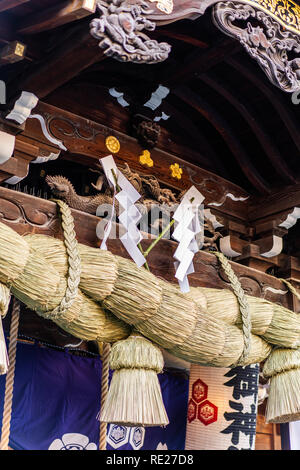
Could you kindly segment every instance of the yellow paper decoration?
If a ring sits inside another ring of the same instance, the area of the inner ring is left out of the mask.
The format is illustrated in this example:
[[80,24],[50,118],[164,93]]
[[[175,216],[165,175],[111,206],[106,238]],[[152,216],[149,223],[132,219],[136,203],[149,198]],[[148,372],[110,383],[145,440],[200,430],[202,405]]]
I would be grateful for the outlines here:
[[171,171],[171,175],[172,177],[177,179],[180,180],[182,176],[183,171],[182,168],[180,168],[178,163],[174,163],[174,164],[170,166]]
[[139,160],[139,162],[143,165],[147,165],[149,167],[153,167],[154,163],[152,159],[151,160],[151,155],[149,151],[148,150],[144,150],[142,155],[140,155]]
[[114,153],[118,153],[120,149],[120,143],[118,139],[116,137],[112,136],[108,136],[105,141],[107,149],[111,152]]

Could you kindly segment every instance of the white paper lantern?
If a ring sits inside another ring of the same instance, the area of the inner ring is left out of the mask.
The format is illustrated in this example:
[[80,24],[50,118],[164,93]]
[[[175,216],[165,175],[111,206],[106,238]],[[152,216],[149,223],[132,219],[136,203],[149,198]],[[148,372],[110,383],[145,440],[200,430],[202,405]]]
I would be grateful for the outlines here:
[[254,450],[255,442],[258,391],[259,364],[255,364],[245,367],[237,367],[232,369],[205,367],[192,364],[190,374],[189,395],[186,438],[186,450]]

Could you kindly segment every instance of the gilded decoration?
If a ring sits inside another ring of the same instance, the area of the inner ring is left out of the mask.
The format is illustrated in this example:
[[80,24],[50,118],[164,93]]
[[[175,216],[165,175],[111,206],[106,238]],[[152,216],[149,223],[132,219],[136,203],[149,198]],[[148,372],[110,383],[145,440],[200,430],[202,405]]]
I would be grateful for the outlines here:
[[120,149],[120,143],[118,139],[116,137],[112,136],[108,136],[105,141],[107,149],[113,153],[118,153]]
[[300,31],[300,6],[290,0],[251,0],[244,3],[256,4],[264,10],[270,14],[276,19],[280,21],[282,24],[299,33]]
[[218,2],[214,7],[212,13],[214,22],[217,27],[226,34],[238,40],[248,53],[259,65],[273,84],[286,92],[293,92],[299,90],[300,86],[300,59],[298,58],[300,53],[300,43],[299,36],[283,27],[267,13],[249,4],[234,1],[228,2]]
[[151,160],[151,155],[149,151],[148,150],[144,150],[142,155],[140,155],[139,160],[139,162],[143,165],[145,165],[149,167],[153,167],[154,163],[152,159]]

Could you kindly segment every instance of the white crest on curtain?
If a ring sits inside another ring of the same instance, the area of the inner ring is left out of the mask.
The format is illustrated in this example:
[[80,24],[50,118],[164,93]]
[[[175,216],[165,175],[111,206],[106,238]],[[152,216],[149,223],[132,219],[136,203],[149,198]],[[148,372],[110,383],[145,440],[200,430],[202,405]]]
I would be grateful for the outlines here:
[[59,438],[54,440],[49,447],[48,450],[97,450],[97,446],[95,443],[89,442],[89,438],[83,434],[75,433],[68,433]]

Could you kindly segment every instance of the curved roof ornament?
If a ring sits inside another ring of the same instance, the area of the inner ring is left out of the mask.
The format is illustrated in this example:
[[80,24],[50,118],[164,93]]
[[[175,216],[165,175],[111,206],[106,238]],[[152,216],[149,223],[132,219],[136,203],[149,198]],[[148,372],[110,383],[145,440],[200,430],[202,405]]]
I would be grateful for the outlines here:
[[[238,40],[251,57],[255,59],[273,84],[287,92],[294,92],[300,89],[300,30],[298,35],[282,27],[280,23],[271,16],[263,11],[254,7],[254,2],[244,3],[231,1],[229,2],[220,2],[215,5],[212,12],[213,20],[216,26],[226,34]],[[289,58],[290,55],[294,56],[298,54],[299,58]]]
[[[90,32],[93,37],[100,40],[99,47],[104,49],[104,54],[122,62],[129,62],[153,64],[161,62],[167,59],[172,47],[167,43],[163,42],[159,43],[155,40],[151,39],[142,32],[143,30],[152,31],[156,28],[156,24],[148,19],[147,16],[151,11],[150,4],[142,0],[137,4],[131,4],[125,0],[98,0],[97,7],[101,16],[92,20],[90,24]],[[164,4],[165,0],[159,3]]]

